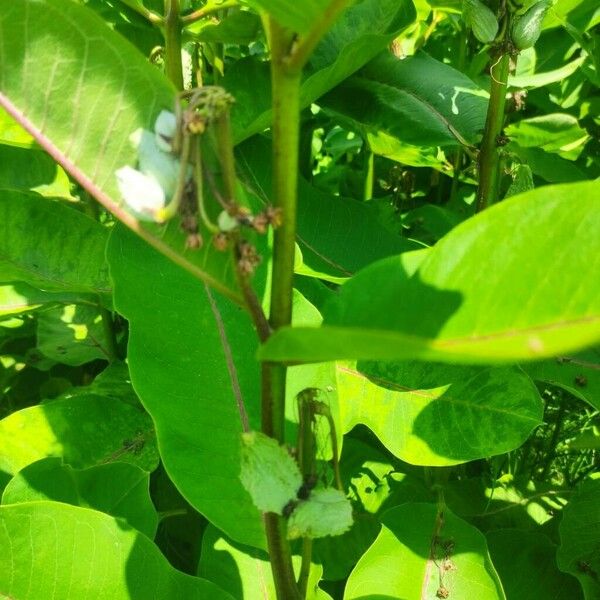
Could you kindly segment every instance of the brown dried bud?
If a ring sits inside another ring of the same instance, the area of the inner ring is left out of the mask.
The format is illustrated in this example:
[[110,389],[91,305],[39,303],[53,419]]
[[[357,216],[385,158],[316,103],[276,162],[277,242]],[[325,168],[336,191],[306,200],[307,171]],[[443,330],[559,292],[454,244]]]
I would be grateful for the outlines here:
[[203,246],[203,241],[202,236],[198,233],[190,233],[186,239],[186,248],[194,250],[199,249]]
[[274,228],[281,226],[283,219],[283,212],[281,208],[269,206],[265,211],[266,217],[270,225]]
[[212,241],[213,245],[217,250],[222,252],[228,250],[230,243],[230,239],[228,235],[222,232],[219,232],[214,236]]
[[265,234],[267,231],[270,223],[268,218],[266,214],[260,212],[253,220],[252,227],[260,234]]

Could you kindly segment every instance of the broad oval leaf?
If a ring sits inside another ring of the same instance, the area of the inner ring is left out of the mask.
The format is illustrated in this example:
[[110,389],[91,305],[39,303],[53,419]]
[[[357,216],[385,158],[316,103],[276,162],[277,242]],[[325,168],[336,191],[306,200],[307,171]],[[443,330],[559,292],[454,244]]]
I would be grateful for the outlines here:
[[13,475],[24,467],[40,459],[52,456],[62,457],[64,462],[75,468],[84,468],[103,463],[117,461],[134,463],[149,472],[156,468],[158,459],[151,420],[141,409],[119,401],[91,395],[52,401],[17,411],[0,421],[0,480],[7,474]]
[[87,597],[115,600],[147,600],[154,597],[163,600],[206,600],[231,600],[231,596],[210,582],[184,574],[172,568],[156,546],[144,535],[129,527],[122,521],[91,509],[76,507],[61,503],[44,501],[0,506],[0,543],[4,549],[3,564],[9,567],[0,569],[0,588],[7,598],[38,600],[57,598],[64,600],[80,600]]
[[149,473],[132,464],[121,462],[108,463],[80,470],[75,469],[63,463],[61,458],[50,457],[26,466],[11,479],[1,496],[3,505],[46,500],[56,501],[94,509],[125,520],[129,525],[153,539],[156,533],[158,517],[149,493]]
[[[419,146],[442,146],[475,143],[484,127],[487,107],[487,94],[465,75],[423,53],[401,60],[388,52],[384,52],[321,99],[320,103],[340,117],[350,120],[353,126],[363,131],[364,135],[382,133],[404,142]],[[375,152],[378,146],[375,138]]]
[[558,565],[561,570],[577,577],[584,591],[585,600],[597,600],[600,596],[600,477],[597,473],[594,478],[587,479],[581,483],[577,492],[571,499],[563,511],[563,516],[559,528],[561,542],[557,554]]
[[68,305],[51,308],[40,313],[37,318],[37,349],[45,356],[57,362],[72,366],[79,366],[96,359],[110,360],[111,356],[101,316],[97,307],[69,304]]
[[383,526],[379,536],[359,561],[348,579],[343,600],[367,598],[382,598],[435,600],[439,598],[476,598],[480,600],[505,600],[505,596],[499,579],[488,554],[485,538],[479,531],[446,509],[440,518],[434,504],[408,503],[386,512],[383,517]]
[[398,363],[372,363],[338,364],[338,383],[345,431],[349,431],[357,424],[364,424],[373,431],[390,452],[408,463],[429,466],[446,466],[483,458],[513,450],[525,442],[532,430],[542,423],[543,407],[537,390],[529,378],[519,369],[503,368],[467,367],[416,362]]
[[32,193],[4,190],[0,190],[0,222],[4,223],[0,231],[0,282],[20,281],[46,291],[79,292],[106,294],[111,292],[106,262],[104,257],[108,234],[106,228],[80,212],[60,203],[51,201]]
[[95,198],[127,225],[160,251],[198,277],[241,303],[229,254],[216,251],[210,243],[199,250],[186,249],[185,238],[177,222],[171,221],[165,226],[142,225],[121,206],[115,173],[119,168],[136,163],[137,155],[128,137],[139,128],[152,129],[155,120],[162,109],[173,110],[176,92],[171,83],[126,40],[108,27],[106,23],[90,9],[69,0],[16,0],[0,4],[0,37],[3,41],[3,51],[0,55],[0,105],[35,138],[40,145]]
[[507,597],[523,600],[583,600],[582,592],[575,578],[560,572],[556,564],[556,547],[545,534],[535,531],[524,531],[516,529],[502,529],[489,532],[486,537],[489,550],[495,567],[503,584]]
[[128,319],[130,325],[128,360],[133,387],[154,421],[162,460],[169,476],[186,499],[210,521],[237,541],[259,547],[265,544],[260,514],[240,480],[241,432],[259,428],[260,377],[257,363],[251,359],[257,345],[257,338],[249,319],[242,309],[212,294],[208,288],[119,225],[111,235],[107,254],[115,290],[115,308]]
[[581,349],[600,341],[600,290],[597,284],[597,265],[600,258],[600,205],[597,200],[600,189],[600,182],[584,182],[570,185],[543,187],[511,198],[462,223],[436,244],[414,273],[407,268],[403,256],[382,260],[360,272],[343,286],[338,299],[325,310],[324,326],[320,328],[285,328],[274,334],[258,353],[262,360],[287,361],[311,361],[341,359],[376,359],[387,360],[412,358],[468,363],[508,362],[546,357]]
[[523,368],[529,375],[534,380],[551,384],[560,387],[599,410],[600,410],[600,348],[596,348],[574,355],[557,357],[559,358],[543,361],[523,364]]

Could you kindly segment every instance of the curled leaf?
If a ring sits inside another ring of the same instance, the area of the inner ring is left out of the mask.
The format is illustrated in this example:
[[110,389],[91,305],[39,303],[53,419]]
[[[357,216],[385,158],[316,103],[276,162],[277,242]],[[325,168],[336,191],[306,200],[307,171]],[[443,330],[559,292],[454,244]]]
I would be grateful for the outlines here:
[[245,488],[249,493],[256,507],[263,512],[270,512],[282,514],[284,507],[295,498],[298,490],[302,484],[302,477],[297,464],[284,447],[280,446],[277,441],[259,432],[242,433],[241,468],[240,478]]

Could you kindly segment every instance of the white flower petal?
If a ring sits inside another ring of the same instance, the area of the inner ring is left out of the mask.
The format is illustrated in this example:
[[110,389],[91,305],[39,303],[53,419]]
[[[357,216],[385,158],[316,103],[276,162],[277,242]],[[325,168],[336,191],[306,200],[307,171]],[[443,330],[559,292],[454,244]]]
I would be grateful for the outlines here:
[[179,162],[176,157],[168,153],[161,151],[156,142],[156,136],[151,132],[147,130],[142,130],[141,133],[135,132],[131,137],[132,141],[137,141],[137,145],[139,166],[139,170],[146,175],[150,176],[160,183],[166,197],[170,198],[173,194],[175,190],[179,171]]
[[163,189],[156,179],[128,166],[124,166],[116,171],[117,182],[119,190],[124,201],[133,214],[142,220],[147,220],[154,221],[156,212],[165,206],[165,195]]

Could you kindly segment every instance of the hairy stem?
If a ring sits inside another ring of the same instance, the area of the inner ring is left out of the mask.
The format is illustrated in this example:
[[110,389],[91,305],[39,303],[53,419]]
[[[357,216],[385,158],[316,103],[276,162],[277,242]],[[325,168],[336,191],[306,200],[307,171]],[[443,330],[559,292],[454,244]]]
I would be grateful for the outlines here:
[[478,213],[497,201],[500,166],[499,137],[502,131],[504,122],[507,84],[510,61],[510,54],[502,53],[490,70],[491,78],[491,88],[486,123],[479,158],[479,184],[477,192],[477,200],[476,209]]
[[165,67],[167,76],[179,91],[183,89],[183,73],[181,51],[181,35],[182,25],[180,15],[180,4],[179,0],[165,0],[164,37],[165,35]]

